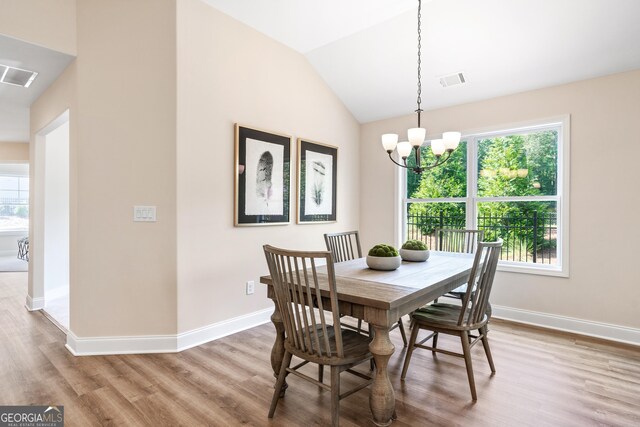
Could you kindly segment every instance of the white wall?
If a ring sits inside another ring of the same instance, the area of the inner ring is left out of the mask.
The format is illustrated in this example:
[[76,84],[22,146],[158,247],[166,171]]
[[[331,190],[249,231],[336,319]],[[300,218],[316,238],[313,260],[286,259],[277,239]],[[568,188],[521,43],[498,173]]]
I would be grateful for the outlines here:
[[[562,278],[504,272],[498,273],[492,296],[493,304],[508,308],[640,329],[640,283],[638,279],[636,242],[640,241],[640,228],[636,225],[640,202],[638,195],[638,180],[635,175],[640,154],[640,134],[636,129],[640,115],[640,70],[427,112],[422,116],[430,135],[451,129],[466,131],[571,114],[571,135],[570,244],[570,278]],[[393,242],[394,175],[396,169],[380,146],[380,134],[391,132],[403,133],[415,124],[415,115],[364,124],[361,128],[361,195],[360,220],[365,248],[379,241]]]
[[45,157],[44,162],[45,183],[44,206],[44,282],[45,298],[64,293],[68,294],[69,280],[69,122],[67,121],[45,137],[44,144]]

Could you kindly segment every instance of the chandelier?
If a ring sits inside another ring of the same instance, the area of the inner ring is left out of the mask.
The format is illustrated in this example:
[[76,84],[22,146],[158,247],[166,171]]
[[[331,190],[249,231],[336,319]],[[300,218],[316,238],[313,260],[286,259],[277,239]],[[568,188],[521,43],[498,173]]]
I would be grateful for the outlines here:
[[[408,141],[398,142],[398,134],[386,134],[382,135],[382,143],[383,147],[387,152],[391,161],[401,167],[409,169],[418,174],[443,164],[450,158],[452,153],[457,147],[460,141],[461,136],[461,132],[444,132],[441,139],[436,139],[431,141],[431,148],[436,160],[432,164],[423,166],[420,157],[420,148],[425,141],[426,133],[426,129],[421,127],[421,114],[423,110],[421,108],[421,0],[418,0],[418,28],[417,26],[418,40],[417,71],[417,108],[415,111],[417,114],[417,127],[408,129],[407,135]],[[407,159],[413,150],[414,151],[415,161],[415,166],[411,166],[407,165]],[[402,163],[395,160],[392,156],[393,150],[397,150],[398,156],[402,161]]]

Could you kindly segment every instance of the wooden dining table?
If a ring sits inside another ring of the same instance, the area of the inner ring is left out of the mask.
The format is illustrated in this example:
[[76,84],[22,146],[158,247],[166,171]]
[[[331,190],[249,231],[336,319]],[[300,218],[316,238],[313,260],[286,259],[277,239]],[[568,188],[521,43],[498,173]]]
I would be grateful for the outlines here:
[[[363,320],[369,324],[374,331],[374,337],[369,347],[375,360],[376,372],[370,390],[370,407],[374,424],[381,426],[390,425],[395,417],[395,395],[387,370],[388,362],[395,349],[389,337],[390,328],[396,323],[401,316],[408,314],[459,286],[469,275],[473,262],[473,255],[432,251],[427,262],[403,262],[398,269],[391,271],[380,271],[368,269],[365,257],[334,264],[340,313]],[[268,285],[268,297],[274,301],[275,309],[271,319],[276,329],[276,337],[271,354],[271,363],[276,379],[279,372],[284,355],[285,330],[276,301],[270,276],[262,276],[259,282]],[[318,271],[321,292],[325,291],[328,298],[326,267],[320,267]]]

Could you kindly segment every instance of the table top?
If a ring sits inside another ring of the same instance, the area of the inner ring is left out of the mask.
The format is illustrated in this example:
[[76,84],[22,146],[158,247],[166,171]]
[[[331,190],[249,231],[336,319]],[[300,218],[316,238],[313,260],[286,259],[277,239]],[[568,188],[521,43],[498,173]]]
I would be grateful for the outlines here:
[[[473,263],[473,255],[441,252],[432,251],[429,258],[426,262],[409,262],[403,261],[398,269],[391,271],[380,271],[369,269],[366,264],[366,258],[361,258],[334,264],[337,291],[339,300],[387,310],[397,308],[413,299],[432,300],[459,286],[460,282],[467,278]],[[327,282],[326,267],[318,267],[319,288],[327,290]],[[271,276],[262,276],[259,282],[271,285]]]

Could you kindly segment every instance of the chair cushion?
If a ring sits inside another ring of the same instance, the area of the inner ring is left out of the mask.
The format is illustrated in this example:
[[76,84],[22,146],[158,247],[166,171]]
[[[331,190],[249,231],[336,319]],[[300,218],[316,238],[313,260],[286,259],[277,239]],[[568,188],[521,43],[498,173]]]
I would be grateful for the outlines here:
[[460,314],[461,306],[457,305],[442,303],[434,303],[418,309],[414,313],[412,317],[417,321],[432,323],[436,323],[444,325],[457,325],[459,316]]
[[[288,339],[285,342],[285,348],[293,354],[301,358],[315,363],[319,363],[329,365],[344,365],[356,363],[370,358],[369,345],[372,338],[350,330],[342,329],[342,339],[343,343],[344,357],[340,358],[337,356],[334,337],[335,337],[335,330],[333,326],[327,326],[327,334],[329,339],[332,356],[330,357],[323,352],[323,357],[316,354],[301,351],[290,344]],[[320,327],[317,328],[318,337],[322,344],[324,350],[324,335]],[[313,344],[315,349],[315,338]]]
[[442,327],[462,330],[465,329],[476,329],[486,323],[487,315],[483,316],[483,320],[478,324],[469,326],[471,327],[458,326],[458,321],[460,314],[461,306],[443,303],[433,303],[415,311],[412,318],[422,326],[428,328],[430,324],[435,327]]

